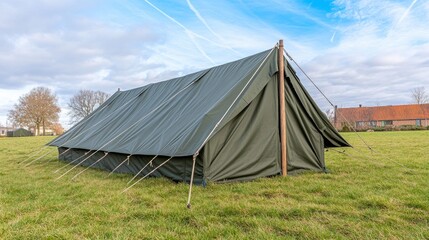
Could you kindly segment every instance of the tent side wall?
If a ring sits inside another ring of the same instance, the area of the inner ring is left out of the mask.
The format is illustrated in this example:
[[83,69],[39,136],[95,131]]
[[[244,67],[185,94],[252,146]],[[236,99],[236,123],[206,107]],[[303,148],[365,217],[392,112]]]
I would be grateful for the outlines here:
[[316,129],[323,137],[324,147],[328,148],[331,147],[352,147],[338,132],[330,122],[327,117],[320,109],[307,91],[304,87],[290,64],[286,60],[285,70],[286,76],[290,79],[287,83],[287,89],[294,92],[294,97],[297,103],[299,103],[301,108],[304,110],[308,120],[312,122]]
[[209,181],[236,181],[249,180],[261,177],[276,175],[280,173],[280,143],[278,129],[278,89],[276,79],[273,76],[266,86],[253,100],[253,101],[211,138],[205,146],[203,155],[204,163],[204,176]]
[[322,135],[318,131],[307,114],[291,84],[291,78],[287,77],[285,79],[286,116],[287,136],[287,161],[288,165],[287,167],[288,173],[293,174],[305,170],[321,171],[325,170],[324,153],[324,143]]
[[[166,177],[174,181],[189,182],[190,180],[192,165],[192,156],[188,156],[186,157],[174,157],[165,164],[150,175],[152,177]],[[155,156],[133,155],[128,162],[123,163],[114,173],[136,174]],[[128,155],[127,154],[113,153],[109,153],[104,159],[92,166],[94,168],[105,170],[110,172],[123,162]],[[83,156],[89,150],[79,149],[72,149],[63,154],[62,154],[67,148],[60,147],[59,150],[60,155],[59,159],[66,162],[71,162],[79,158],[74,164],[85,159]],[[152,165],[148,165],[139,176],[143,177],[170,157],[158,156],[152,163]],[[197,157],[194,181],[197,184],[202,184],[203,178],[203,168],[201,159]],[[87,167],[94,163],[99,159],[104,156],[104,152],[98,152],[83,162],[81,166]],[[95,151],[91,151],[86,156],[90,155]]]
[[350,146],[344,139],[335,129],[305,89],[296,75],[292,67],[285,60],[285,88],[286,108],[287,130],[287,144],[288,172],[293,173],[299,172],[303,170],[326,171],[324,156],[324,147],[337,147]]

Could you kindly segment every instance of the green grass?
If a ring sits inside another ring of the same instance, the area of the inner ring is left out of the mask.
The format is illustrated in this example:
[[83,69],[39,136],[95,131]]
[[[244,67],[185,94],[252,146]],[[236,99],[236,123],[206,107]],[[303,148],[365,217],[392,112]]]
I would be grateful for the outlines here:
[[206,188],[194,187],[191,210],[185,209],[188,185],[182,183],[176,184],[164,179],[146,179],[126,193],[121,193],[130,179],[130,175],[112,175],[108,179],[106,171],[88,170],[74,181],[70,181],[71,177],[84,168],[79,167],[58,181],[54,180],[60,174],[52,172],[65,164],[57,162],[55,150],[34,164],[26,167],[17,163],[26,159],[29,153],[37,149],[51,137],[0,138],[0,239],[79,239],[83,238],[100,239],[181,239],[185,238],[202,239],[319,239],[323,238],[336,239],[429,239],[429,131],[408,132],[383,132],[361,133],[361,135],[377,152],[371,153],[353,133],[343,134],[356,148],[345,148],[345,154],[331,150],[326,153],[326,161],[331,174],[309,173],[291,177],[264,178],[249,182],[221,184],[209,184]]

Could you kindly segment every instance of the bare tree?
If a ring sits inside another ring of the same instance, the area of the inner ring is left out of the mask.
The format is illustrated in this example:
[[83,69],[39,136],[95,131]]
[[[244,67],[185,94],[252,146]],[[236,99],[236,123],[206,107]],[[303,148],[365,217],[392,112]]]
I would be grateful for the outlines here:
[[100,91],[84,90],[80,90],[77,94],[72,97],[68,105],[71,111],[69,114],[71,119],[71,123],[75,123],[87,116],[103,103],[109,98],[109,94]]
[[54,123],[58,121],[59,117],[59,113],[61,110],[57,103],[57,99],[56,94],[52,93],[50,89],[42,87],[36,87],[38,88],[33,88],[30,92],[19,98],[19,102],[13,106],[15,108],[9,111],[8,117],[14,125],[22,127],[35,127],[35,135],[40,135],[40,126],[43,130],[43,135],[45,135],[45,129],[50,126]]
[[429,101],[429,96],[426,92],[424,87],[417,87],[412,90],[411,96],[413,100],[413,102],[417,104],[421,104],[428,103]]
[[54,123],[51,127],[52,131],[56,134],[54,135],[60,135],[64,133],[64,129],[60,123]]

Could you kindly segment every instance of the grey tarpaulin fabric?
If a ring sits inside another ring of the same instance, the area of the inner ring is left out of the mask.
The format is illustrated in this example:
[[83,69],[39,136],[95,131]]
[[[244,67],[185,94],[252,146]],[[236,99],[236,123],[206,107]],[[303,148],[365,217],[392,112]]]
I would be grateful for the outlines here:
[[[175,157],[167,164],[154,172],[152,176],[165,176],[178,181],[189,181],[192,156],[203,146],[197,160],[197,177],[195,182],[200,184],[203,180],[214,181],[247,180],[280,173],[280,150],[278,102],[278,82],[277,50],[268,50],[246,58],[177,78],[126,91],[117,92],[95,111],[61,136],[53,140],[49,145],[59,147],[60,153],[71,147],[70,154],[61,154],[60,160],[71,161],[89,150],[98,151],[85,165],[89,165],[96,160],[98,154],[109,151],[109,155],[95,166],[102,169],[110,170],[129,154],[133,155],[132,164],[119,168],[120,172],[134,173],[153,156],[158,155],[160,160],[169,157]],[[290,66],[286,65],[286,78],[288,171],[293,172],[297,170],[321,170],[325,169],[323,153],[323,147],[349,146],[347,142],[339,135],[302,86]],[[215,134],[209,135],[219,121]]]

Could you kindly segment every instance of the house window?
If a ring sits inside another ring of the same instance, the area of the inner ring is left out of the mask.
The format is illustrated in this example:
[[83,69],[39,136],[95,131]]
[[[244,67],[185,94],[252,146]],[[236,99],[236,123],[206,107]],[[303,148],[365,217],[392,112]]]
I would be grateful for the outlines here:
[[1,130],[1,135],[4,135],[5,134],[5,130]]
[[393,121],[391,120],[384,120],[386,121],[382,121],[382,126],[384,126],[393,125]]
[[421,123],[421,119],[416,119],[416,126],[422,126]]
[[365,122],[361,121],[357,121],[356,124],[357,127],[364,127],[365,126]]
[[372,127],[376,127],[377,125],[377,121],[370,121],[370,126]]

